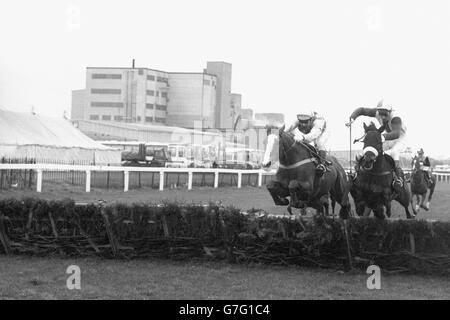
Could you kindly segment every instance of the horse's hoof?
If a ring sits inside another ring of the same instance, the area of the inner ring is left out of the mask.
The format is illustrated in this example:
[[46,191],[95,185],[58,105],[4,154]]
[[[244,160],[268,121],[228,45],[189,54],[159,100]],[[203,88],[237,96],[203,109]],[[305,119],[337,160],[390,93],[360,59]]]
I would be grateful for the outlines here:
[[279,199],[276,201],[276,205],[281,206],[285,206],[289,205],[289,200],[285,198],[281,198],[283,199]]
[[288,213],[291,215],[293,214],[292,211],[292,207],[289,205],[287,208]]
[[429,211],[429,204],[428,206],[426,205],[421,205],[420,207],[427,211]]

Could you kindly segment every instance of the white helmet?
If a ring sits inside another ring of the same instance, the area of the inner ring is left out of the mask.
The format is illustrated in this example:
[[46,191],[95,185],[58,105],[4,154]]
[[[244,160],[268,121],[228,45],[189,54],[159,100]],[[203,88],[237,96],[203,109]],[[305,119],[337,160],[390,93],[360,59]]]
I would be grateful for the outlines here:
[[316,114],[316,112],[314,111],[308,111],[310,112],[306,112],[298,114],[297,115],[297,119],[300,121],[307,121],[313,118]]
[[384,103],[384,101],[382,98],[378,103],[376,109],[379,110],[386,110],[390,112],[393,110],[392,107],[392,105]]

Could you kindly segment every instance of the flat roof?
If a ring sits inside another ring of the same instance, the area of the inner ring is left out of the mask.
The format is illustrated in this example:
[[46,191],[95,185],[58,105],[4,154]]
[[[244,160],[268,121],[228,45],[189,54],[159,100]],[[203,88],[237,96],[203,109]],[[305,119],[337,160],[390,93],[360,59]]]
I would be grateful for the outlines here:
[[211,136],[219,136],[219,134],[217,133],[205,131],[196,130],[173,126],[158,125],[152,124],[131,123],[111,121],[98,121],[92,120],[74,119],[73,122],[82,122],[102,125],[111,127],[127,129],[135,130],[154,131],[166,132],[173,133],[171,132],[180,133],[199,134]]
[[131,67],[86,67],[86,69],[117,69],[121,70],[125,69],[130,70],[143,69],[158,72],[169,74],[203,74],[213,76],[217,77],[216,76],[216,75],[208,73],[202,72],[171,72],[154,69],[142,67],[137,67],[133,68]]

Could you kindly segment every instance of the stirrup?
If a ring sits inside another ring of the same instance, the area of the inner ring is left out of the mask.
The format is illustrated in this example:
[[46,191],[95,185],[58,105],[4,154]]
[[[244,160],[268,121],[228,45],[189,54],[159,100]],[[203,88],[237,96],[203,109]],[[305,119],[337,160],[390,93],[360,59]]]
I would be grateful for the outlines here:
[[327,167],[323,164],[321,163],[316,166],[316,171],[317,171],[322,174],[323,174],[328,171],[329,171]]

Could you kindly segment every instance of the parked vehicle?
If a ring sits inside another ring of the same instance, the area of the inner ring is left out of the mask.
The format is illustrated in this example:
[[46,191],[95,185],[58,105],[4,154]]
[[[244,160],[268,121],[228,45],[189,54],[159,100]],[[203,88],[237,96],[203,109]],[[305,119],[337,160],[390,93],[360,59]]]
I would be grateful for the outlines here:
[[123,166],[137,166],[160,167],[166,167],[167,163],[171,162],[168,148],[168,144],[154,142],[149,143],[134,141],[101,141],[101,143],[107,146],[122,149],[122,156],[121,158]]

